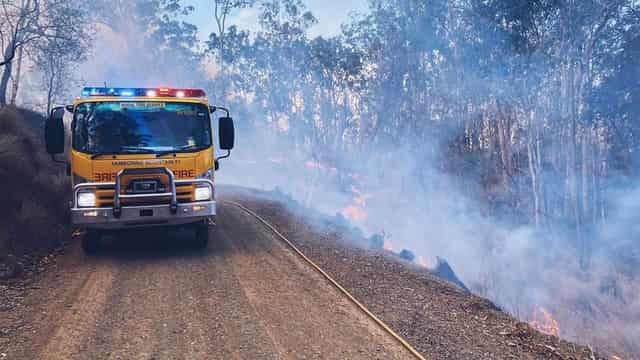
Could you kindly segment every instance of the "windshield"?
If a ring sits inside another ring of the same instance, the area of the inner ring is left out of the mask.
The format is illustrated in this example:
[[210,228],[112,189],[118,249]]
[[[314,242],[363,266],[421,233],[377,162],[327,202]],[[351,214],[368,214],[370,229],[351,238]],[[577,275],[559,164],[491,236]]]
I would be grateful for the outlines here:
[[73,148],[79,151],[91,154],[101,154],[152,153],[172,151],[195,151],[211,147],[211,127],[208,109],[205,105],[188,103],[115,101],[116,102],[89,102],[78,105],[74,116],[73,137]]

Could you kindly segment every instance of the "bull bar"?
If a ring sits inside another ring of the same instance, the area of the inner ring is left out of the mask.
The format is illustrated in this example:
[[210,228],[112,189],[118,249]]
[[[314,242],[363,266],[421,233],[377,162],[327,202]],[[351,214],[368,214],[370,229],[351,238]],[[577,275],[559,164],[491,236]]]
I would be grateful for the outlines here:
[[[78,184],[74,186],[71,214],[72,225],[88,228],[99,228],[112,229],[168,225],[179,225],[208,220],[216,215],[216,203],[214,199],[214,182],[208,179],[194,179],[176,180],[172,170],[164,168],[124,169],[117,173],[115,182],[87,183]],[[127,175],[146,175],[159,173],[167,175],[169,179],[169,192],[157,193],[127,194],[121,194],[122,176]],[[97,207],[88,208],[78,206],[78,194],[84,190],[96,190],[99,189],[114,189],[114,195],[113,208]],[[209,186],[211,193],[211,199],[207,201],[200,201],[185,203],[178,203],[177,198],[176,185],[186,185],[192,185],[204,184]],[[169,204],[122,206],[121,199],[144,199],[147,198],[170,198]]]

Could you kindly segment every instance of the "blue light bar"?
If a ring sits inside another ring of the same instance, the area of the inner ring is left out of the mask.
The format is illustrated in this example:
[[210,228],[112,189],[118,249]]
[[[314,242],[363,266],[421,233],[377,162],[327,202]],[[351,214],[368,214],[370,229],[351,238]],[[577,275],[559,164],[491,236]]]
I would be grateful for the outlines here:
[[81,93],[82,97],[100,96],[107,97],[176,97],[183,98],[181,97],[194,98],[204,98],[206,95],[203,89],[184,89],[162,88],[118,88],[96,87],[85,87]]

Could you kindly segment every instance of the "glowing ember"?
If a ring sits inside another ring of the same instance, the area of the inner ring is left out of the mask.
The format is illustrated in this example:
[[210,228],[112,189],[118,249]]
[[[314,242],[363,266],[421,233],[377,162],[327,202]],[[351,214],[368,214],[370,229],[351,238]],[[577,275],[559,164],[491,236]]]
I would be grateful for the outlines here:
[[559,323],[553,317],[545,308],[541,307],[536,307],[533,314],[533,320],[529,324],[535,329],[545,334],[554,336],[559,337],[560,333]]
[[354,205],[350,205],[342,210],[341,213],[347,218],[356,221],[363,222],[367,220],[368,216],[366,212],[363,208]]
[[610,359],[611,360],[622,360],[622,358],[616,355],[612,355]]

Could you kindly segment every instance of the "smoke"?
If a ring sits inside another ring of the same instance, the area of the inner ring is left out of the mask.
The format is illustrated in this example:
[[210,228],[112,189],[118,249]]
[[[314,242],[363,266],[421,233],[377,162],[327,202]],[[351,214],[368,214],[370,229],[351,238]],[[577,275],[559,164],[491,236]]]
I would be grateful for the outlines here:
[[100,19],[96,24],[96,33],[91,55],[88,61],[82,64],[78,73],[78,87],[87,86],[138,87],[152,87],[165,86],[188,88],[205,87],[207,78],[206,73],[215,71],[206,66],[200,53],[200,46],[197,40],[197,28],[184,22],[186,15],[182,15],[181,10],[169,12],[159,6],[158,2],[138,2],[117,2],[106,5],[110,8],[95,16]]
[[522,219],[520,213],[495,214],[488,210],[481,194],[487,193],[478,182],[477,174],[467,173],[468,178],[461,178],[444,170],[441,161],[446,155],[446,139],[454,138],[458,129],[452,129],[450,135],[424,139],[424,144],[434,144],[435,152],[430,158],[418,157],[410,146],[377,146],[366,152],[332,153],[328,147],[312,150],[296,145],[282,129],[265,125],[261,108],[248,106],[238,118],[237,147],[231,159],[223,161],[217,179],[222,182],[267,190],[279,189],[306,206],[330,215],[342,214],[367,236],[382,234],[397,252],[407,248],[433,268],[441,256],[449,262],[461,280],[474,292],[486,297],[520,320],[531,321],[537,308],[543,307],[560,323],[560,337],[582,343],[597,344],[604,352],[638,352],[636,341],[639,337],[640,302],[637,270],[640,266],[640,253],[635,242],[640,229],[636,222],[640,197],[640,190],[623,191],[610,199],[612,211],[607,222],[596,230],[591,240],[592,262],[587,269],[578,261],[578,251],[566,224],[536,229],[532,219]]
[[[536,307],[547,308],[560,323],[560,336],[581,342],[615,343],[630,351],[640,351],[635,341],[640,338],[640,288],[637,273],[640,266],[640,254],[635,240],[640,231],[636,218],[640,205],[640,188],[630,192],[621,192],[611,197],[612,211],[606,224],[594,231],[592,262],[587,271],[578,263],[575,248],[563,224],[543,229],[533,227],[531,219],[520,219],[521,213],[493,213],[482,198],[486,191],[471,167],[463,176],[454,175],[441,164],[448,161],[447,141],[456,138],[463,129],[451,128],[448,133],[407,140],[407,144],[373,144],[364,149],[349,145],[341,152],[293,141],[290,119],[276,119],[265,113],[264,104],[253,103],[250,91],[243,99],[227,98],[237,125],[237,144],[231,158],[221,162],[221,169],[216,175],[219,182],[267,190],[279,189],[306,206],[330,215],[341,214],[368,236],[380,233],[396,251],[407,248],[433,266],[441,256],[449,262],[461,280],[473,291],[488,298],[523,321],[529,321]],[[212,60],[196,56],[186,60],[184,51],[177,51],[151,35],[149,30],[130,14],[117,24],[99,26],[93,56],[80,70],[81,78],[87,85],[138,86],[213,87],[211,81],[222,81]],[[467,75],[467,91],[480,93],[485,86],[475,77],[472,68]],[[354,111],[354,120],[366,124],[369,120],[365,112]],[[299,130],[296,136],[311,138],[313,129]],[[416,146],[432,148],[431,155],[426,157],[424,150],[417,155]],[[398,96],[390,90],[380,96],[382,101]],[[293,108],[316,117],[308,103],[305,110]],[[552,173],[548,180],[562,186]],[[287,73],[290,69],[284,67],[274,72]],[[228,105],[227,101],[215,100],[220,105]],[[266,91],[281,91],[267,86]],[[527,181],[516,176],[515,181]],[[313,93],[315,89],[301,89]]]
[[[616,343],[631,351],[639,334],[640,302],[636,275],[640,260],[637,248],[633,243],[638,227],[634,220],[638,209],[640,191],[620,196],[616,213],[595,241],[597,246],[590,269],[584,271],[577,259],[576,250],[560,228],[542,232],[520,222],[494,218],[483,211],[481,203],[469,196],[468,184],[443,172],[433,163],[417,161],[408,149],[380,148],[368,154],[344,154],[333,157],[339,161],[331,163],[315,162],[318,154],[299,152],[280,134],[261,129],[241,127],[237,135],[238,143],[231,159],[222,162],[217,181],[266,190],[278,189],[288,194],[300,203],[329,215],[342,214],[366,235],[383,234],[396,252],[406,248],[425,260],[430,267],[435,266],[437,257],[445,257],[462,281],[474,292],[486,297],[521,320],[530,322],[537,307],[549,310],[560,325],[560,335],[564,338],[583,343]],[[367,215],[359,216],[345,210],[353,207]],[[621,264],[634,264],[625,271],[617,267]],[[610,352],[623,351],[619,348],[606,348]],[[636,258],[633,263],[621,256]],[[238,118],[239,123],[249,119]]]

